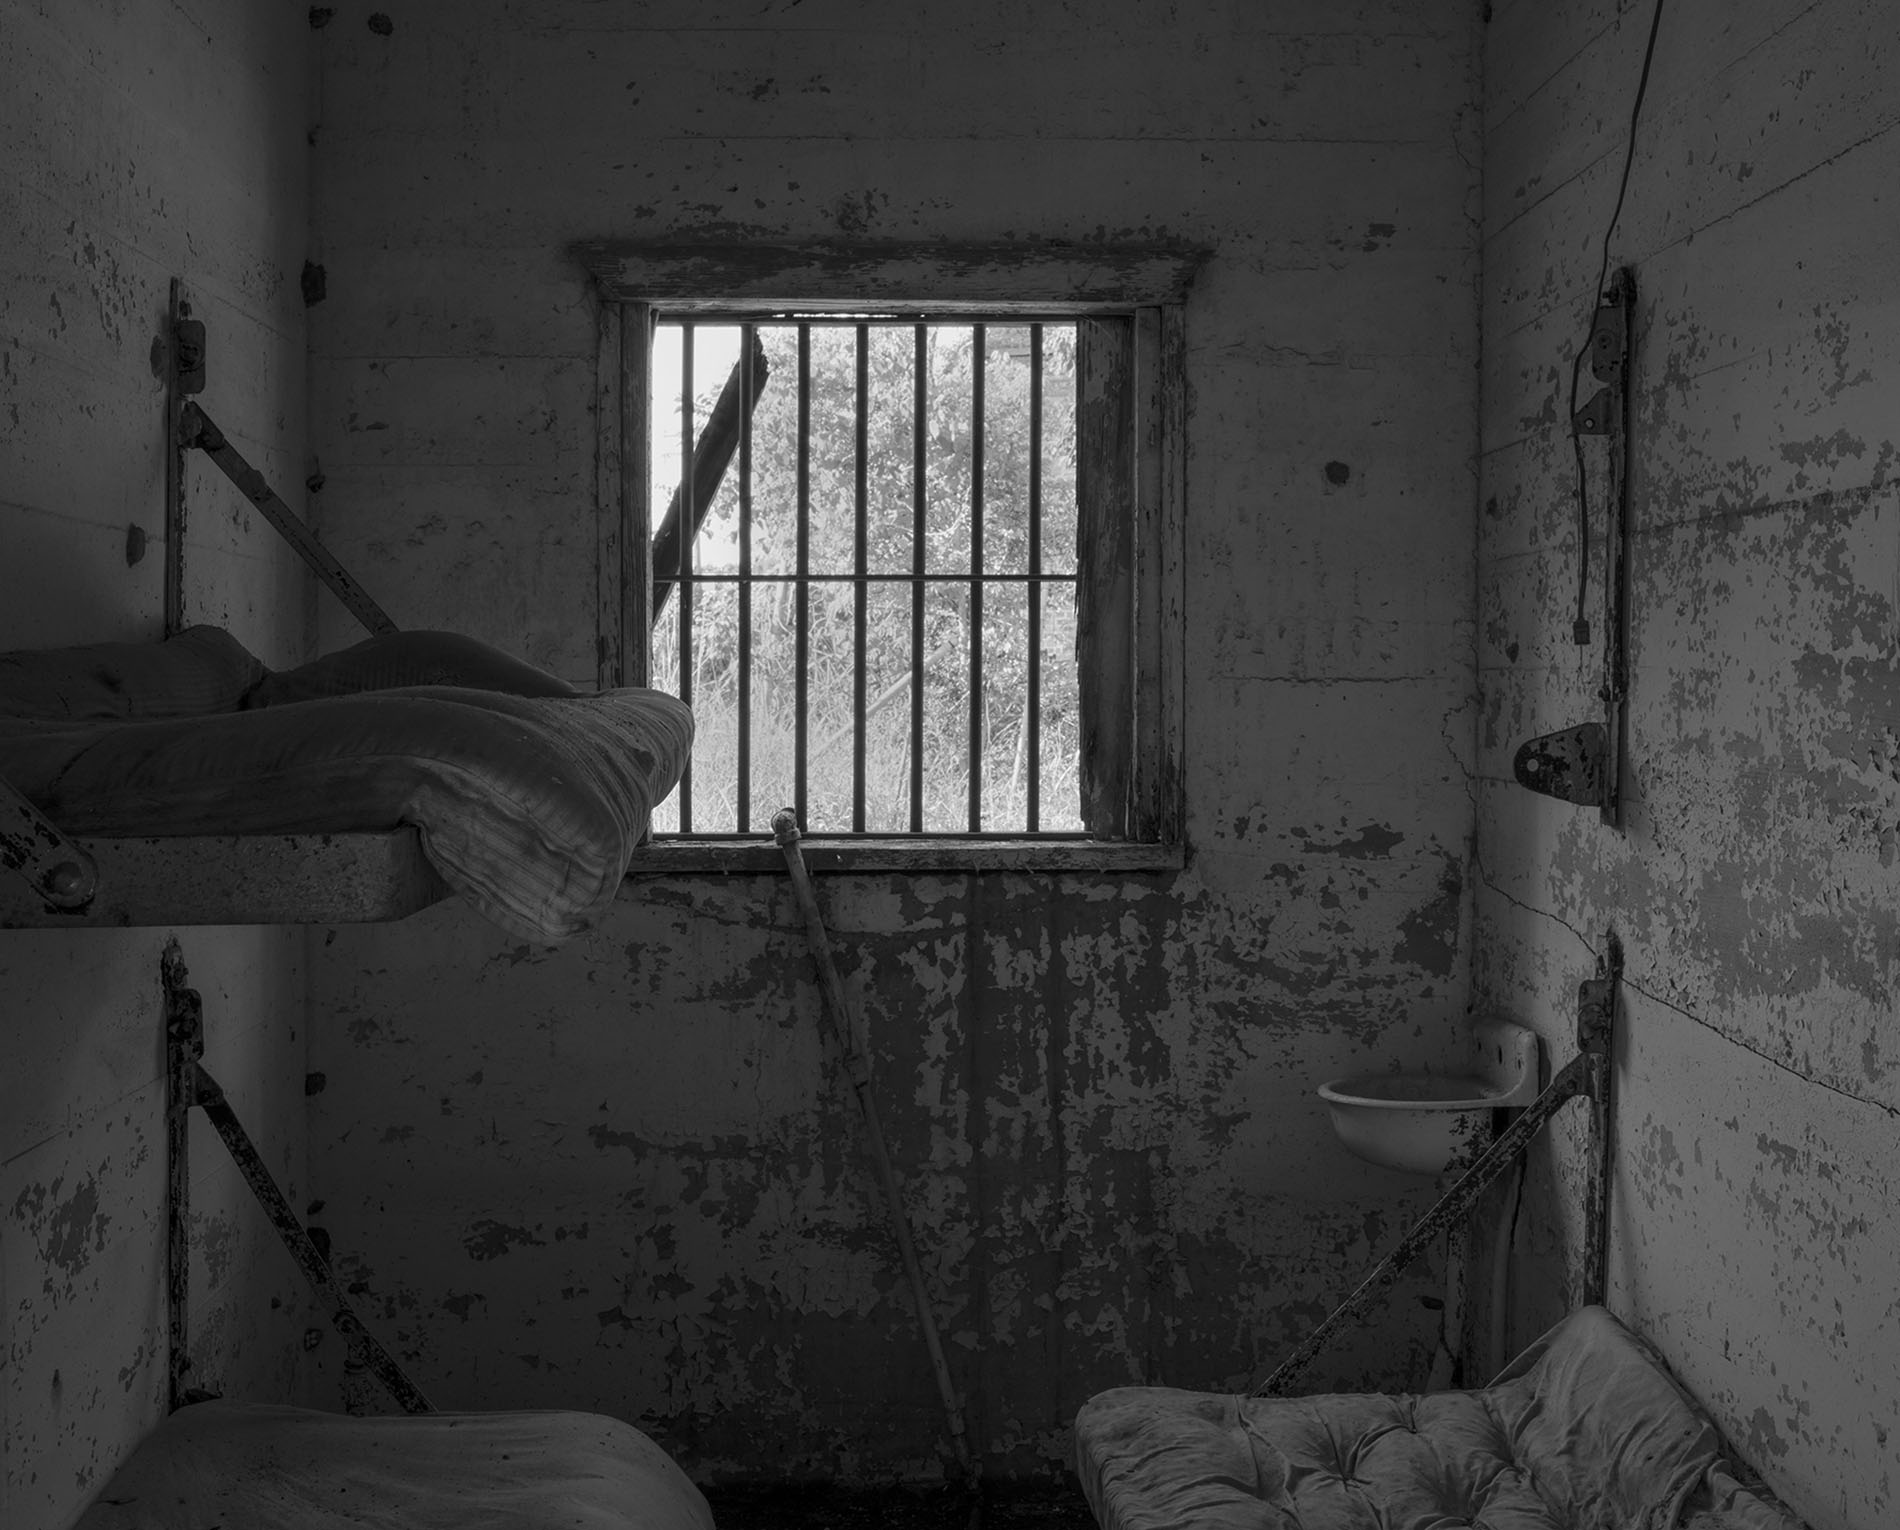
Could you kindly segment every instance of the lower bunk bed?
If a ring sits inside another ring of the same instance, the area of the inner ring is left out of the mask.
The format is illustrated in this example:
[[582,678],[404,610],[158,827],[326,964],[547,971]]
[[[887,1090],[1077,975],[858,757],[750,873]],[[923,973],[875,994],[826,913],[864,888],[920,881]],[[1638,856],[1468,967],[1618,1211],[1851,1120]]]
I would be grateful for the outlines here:
[[[74,1530],[715,1530],[704,1496],[662,1448],[632,1424],[604,1414],[573,1410],[438,1411],[358,1316],[323,1250],[298,1218],[218,1084],[202,1067],[203,1006],[174,939],[160,960],[168,1092],[166,1122],[168,1251],[165,1263],[171,1412],[125,1458],[83,1512]],[[189,1315],[191,1114],[201,1108],[309,1286],[314,1303],[343,1337],[350,1367],[381,1384],[401,1414],[338,1413],[286,1404],[231,1400],[193,1386]]]
[[195,1403],[171,1414],[124,1462],[79,1521],[76,1530],[458,1530],[714,1530],[705,1498],[672,1460],[637,1428],[610,1417],[582,1412],[530,1411],[355,1417],[293,1407],[220,1401]]
[[1800,1523],[1731,1461],[1713,1424],[1649,1346],[1600,1306],[1585,1306],[1538,1339],[1486,1388],[1419,1395],[1349,1394],[1279,1397],[1215,1394],[1154,1387],[1112,1388],[1085,1403],[1076,1421],[1077,1470],[1101,1530],[1660,1530],[1802,1530]]
[[1118,1387],[1098,1394],[1082,1406],[1075,1423],[1076,1470],[1100,1530],[1805,1530],[1727,1451],[1713,1422],[1645,1341],[1628,1330],[1601,1304],[1609,1219],[1600,1187],[1585,1197],[1584,1303],[1524,1351],[1486,1387],[1424,1394],[1351,1393],[1287,1395],[1325,1341],[1362,1313],[1432,1238],[1457,1226],[1549,1120],[1573,1101],[1586,1101],[1599,1187],[1607,1184],[1613,1046],[1623,949],[1611,933],[1594,974],[1577,987],[1577,1052],[1354,1289],[1251,1394],[1210,1393],[1151,1386]]

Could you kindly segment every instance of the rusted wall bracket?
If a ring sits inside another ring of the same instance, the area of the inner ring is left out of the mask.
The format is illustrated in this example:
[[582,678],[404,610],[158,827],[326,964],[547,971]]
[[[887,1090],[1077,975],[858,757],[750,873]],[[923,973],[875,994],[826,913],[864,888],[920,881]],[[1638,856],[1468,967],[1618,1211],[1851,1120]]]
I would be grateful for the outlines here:
[[182,439],[181,418],[190,396],[203,390],[206,382],[206,336],[203,321],[193,318],[191,300],[180,279],[171,279],[168,318],[165,336],[165,372],[167,384],[165,447],[165,522],[163,615],[165,636],[174,636],[186,626],[184,587],[184,547],[187,516],[185,469],[186,447]]
[[1613,1056],[1618,995],[1623,963],[1621,943],[1613,932],[1606,936],[1604,955],[1599,959],[1596,975],[1579,983],[1577,1007],[1577,1037],[1580,1061],[1586,1062],[1586,1092],[1591,1102],[1592,1138],[1584,1222],[1586,1242],[1580,1292],[1584,1304],[1603,1304],[1607,1290],[1613,1150]]
[[187,521],[185,455],[194,448],[202,450],[264,516],[306,564],[372,634],[380,635],[398,630],[390,618],[232,444],[194,398],[208,385],[207,339],[204,321],[191,317],[191,303],[180,282],[173,279],[166,336],[167,417],[166,460],[165,634],[173,637],[186,626],[184,587],[184,541]]
[[1610,446],[1614,485],[1605,555],[1603,676],[1601,688],[1606,739],[1603,796],[1599,805],[1602,821],[1612,827],[1622,827],[1622,762],[1626,749],[1629,538],[1634,450],[1631,378],[1636,290],[1634,271],[1624,267],[1615,274],[1592,336],[1593,367],[1599,377],[1612,378],[1620,422]]
[[1602,386],[1577,409],[1572,422],[1578,435],[1606,436],[1616,434],[1624,425],[1623,397],[1626,386],[1626,364],[1628,349],[1628,311],[1620,279],[1597,309],[1588,343],[1592,374]]
[[43,902],[49,916],[81,915],[97,894],[100,878],[93,858],[4,780],[0,778],[0,865],[23,878]]
[[1579,805],[1600,806],[1606,801],[1607,766],[1607,736],[1601,724],[1586,723],[1529,739],[1517,749],[1512,768],[1517,783],[1537,793]]
[[201,1395],[188,1388],[189,1161],[188,1124],[190,1107],[202,1108],[320,1305],[346,1343],[352,1360],[376,1377],[406,1413],[434,1412],[426,1397],[355,1313],[328,1263],[286,1199],[216,1080],[202,1067],[202,1002],[198,993],[186,985],[187,973],[176,940],[168,943],[160,964],[164,988],[170,1093],[168,1110],[170,1273],[171,1398],[173,1409]]
[[189,1113],[196,1096],[195,1072],[202,1049],[202,1005],[199,993],[187,986],[187,975],[178,940],[171,938],[160,955],[168,1083],[166,1119],[168,1190],[168,1401],[171,1412],[202,1396],[190,1386],[189,1327],[189,1228],[190,1216]]
[[1574,804],[1597,807],[1604,824],[1622,828],[1622,763],[1625,752],[1627,701],[1628,556],[1632,469],[1632,352],[1636,291],[1634,272],[1622,267],[1613,276],[1596,311],[1587,350],[1593,374],[1602,386],[1573,412],[1572,428],[1577,457],[1579,508],[1579,588],[1575,636],[1579,645],[1590,642],[1591,624],[1583,613],[1589,565],[1589,523],[1582,436],[1605,437],[1613,485],[1604,553],[1604,624],[1603,676],[1599,690],[1604,719],[1529,739],[1518,749],[1514,762],[1515,779],[1528,789]]

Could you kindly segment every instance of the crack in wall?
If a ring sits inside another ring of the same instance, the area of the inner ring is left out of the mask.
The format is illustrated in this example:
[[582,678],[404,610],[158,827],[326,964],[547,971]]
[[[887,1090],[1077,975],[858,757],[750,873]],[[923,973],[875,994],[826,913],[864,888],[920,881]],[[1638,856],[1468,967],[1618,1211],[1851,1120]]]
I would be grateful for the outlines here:
[[1594,959],[1600,958],[1601,952],[1584,933],[1557,913],[1539,908],[1516,897],[1499,886],[1491,877],[1484,864],[1482,855],[1474,849],[1472,858],[1480,883],[1508,903],[1530,914],[1547,919],[1561,926],[1571,934]]
[[1744,213],[1884,136],[1900,125],[1900,117],[1893,117],[1872,131],[1795,175],[1765,190],[1752,199],[1733,208],[1697,228],[1690,230],[1663,248],[1668,249],[1692,239]]
[[1900,1120],[1900,1109],[1849,1091],[1808,1074],[1752,1044],[1634,980],[1626,971],[1621,979],[1624,985],[1652,1002],[1677,1014],[1744,1051],[1811,1086],[1881,1112],[1891,1120]]

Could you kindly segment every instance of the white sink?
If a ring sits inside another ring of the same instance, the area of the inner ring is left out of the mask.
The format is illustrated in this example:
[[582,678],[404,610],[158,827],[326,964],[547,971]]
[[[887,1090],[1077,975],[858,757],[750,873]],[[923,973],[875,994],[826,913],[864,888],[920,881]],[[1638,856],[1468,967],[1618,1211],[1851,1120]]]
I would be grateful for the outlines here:
[[1318,1088],[1341,1142],[1354,1154],[1372,1163],[1413,1173],[1436,1175],[1471,1162],[1491,1139],[1492,1110],[1529,1104],[1538,1094],[1539,1048],[1536,1033],[1510,1022],[1488,1021],[1474,1025],[1467,1053],[1442,1071],[1380,1072],[1331,1081]]

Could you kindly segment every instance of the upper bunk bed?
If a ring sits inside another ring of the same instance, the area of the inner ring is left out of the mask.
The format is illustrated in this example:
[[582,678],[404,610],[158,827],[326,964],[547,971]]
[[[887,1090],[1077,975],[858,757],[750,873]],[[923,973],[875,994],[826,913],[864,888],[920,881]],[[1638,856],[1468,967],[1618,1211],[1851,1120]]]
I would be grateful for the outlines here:
[[588,928],[611,901],[655,806],[679,779],[691,744],[692,714],[674,697],[637,687],[582,693],[551,675],[473,640],[442,632],[388,633],[295,669],[272,673],[222,629],[196,626],[160,644],[112,644],[0,654],[0,863],[20,874],[0,877],[0,927],[370,922],[400,918],[455,892],[513,936],[551,944]]
[[[633,686],[582,692],[542,670],[464,636],[400,630],[193,399],[207,383],[205,328],[174,281],[167,352],[165,641],[0,653],[0,928],[383,922],[398,919],[458,892],[512,936],[553,943],[586,929],[612,899],[655,806],[683,773],[692,739],[692,714],[673,696]],[[205,454],[369,632],[370,640],[295,669],[273,673],[226,631],[184,623],[185,455]],[[694,458],[694,476],[721,471]]]

